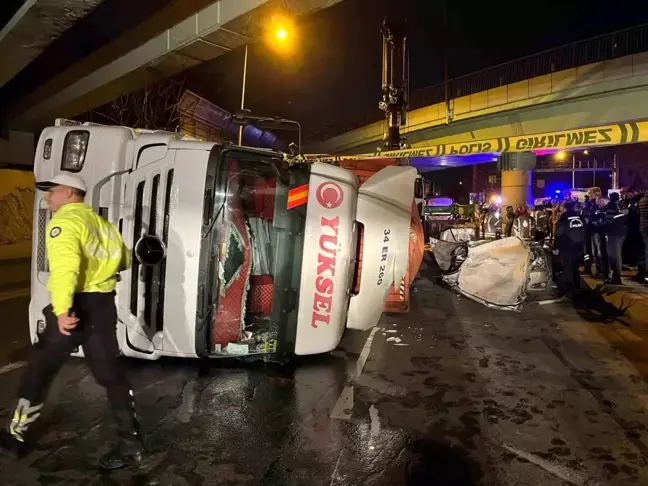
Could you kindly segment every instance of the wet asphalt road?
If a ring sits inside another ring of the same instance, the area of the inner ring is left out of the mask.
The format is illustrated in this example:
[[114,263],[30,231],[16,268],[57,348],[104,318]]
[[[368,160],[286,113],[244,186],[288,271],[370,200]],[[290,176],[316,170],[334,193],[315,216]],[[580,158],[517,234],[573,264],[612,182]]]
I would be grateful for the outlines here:
[[25,355],[25,349],[29,343],[29,328],[28,313],[29,297],[25,296],[3,300],[0,300],[0,323],[2,331],[0,342],[0,367],[23,359]]
[[[446,486],[499,485],[605,485],[648,484],[648,386],[633,364],[605,336],[615,324],[585,321],[568,303],[530,307],[520,314],[493,311],[436,285],[423,270],[410,314],[384,316],[363,367],[357,363],[370,333],[347,333],[340,348],[331,354],[298,360],[293,366],[242,365],[219,362],[204,366],[192,361],[164,360],[155,363],[125,360],[136,391],[136,402],[150,453],[142,470],[102,474],[95,469],[98,457],[109,448],[110,427],[103,390],[94,383],[82,361],[72,359],[56,381],[37,431],[39,444],[29,456],[18,462],[0,459],[0,484],[5,485],[311,485],[423,485]],[[20,370],[0,374],[0,419],[7,420]]]
[[31,258],[18,258],[16,259],[0,259],[0,326],[1,331],[0,348],[0,367],[19,360],[23,357],[25,347],[29,342],[28,316],[30,268]]

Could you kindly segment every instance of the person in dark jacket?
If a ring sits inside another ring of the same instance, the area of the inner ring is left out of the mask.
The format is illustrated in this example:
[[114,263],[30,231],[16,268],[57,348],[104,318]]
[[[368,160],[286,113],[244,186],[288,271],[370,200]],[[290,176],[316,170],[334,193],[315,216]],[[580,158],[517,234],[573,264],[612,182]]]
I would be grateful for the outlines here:
[[589,196],[585,194],[581,215],[586,225],[586,230],[585,245],[584,249],[585,253],[584,258],[584,275],[592,275],[592,266],[595,262],[593,247],[593,227],[591,221],[596,209],[595,201],[591,201]]
[[628,264],[636,264],[638,267],[638,274],[632,279],[643,283],[646,276],[646,265],[644,259],[644,245],[640,229],[640,224],[639,203],[643,195],[637,191],[634,187],[630,187],[626,192],[625,202],[628,213],[626,221],[627,233],[622,252],[624,262]]
[[507,206],[506,210],[506,214],[507,220],[505,233],[506,237],[510,237],[512,235],[513,225],[516,215],[516,214],[512,206]]
[[648,191],[641,198],[638,203],[639,223],[639,229],[644,245],[643,266],[644,264],[643,270],[644,274],[643,283],[648,283],[648,276],[647,272],[648,260]]
[[621,211],[619,207],[619,200],[620,198],[618,193],[612,193],[610,196],[610,202],[604,207],[605,219],[605,223],[604,227],[606,242],[606,248],[612,273],[612,277],[606,280],[605,283],[616,285],[622,284],[621,276],[622,270],[622,245],[627,233],[626,224],[627,210]]
[[600,279],[607,279],[609,275],[609,263],[604,229],[605,223],[605,216],[604,207],[608,204],[609,200],[599,196],[595,201],[590,214],[590,222],[592,234],[592,249],[594,262],[596,266],[597,271],[593,278]]
[[575,209],[575,204],[571,201],[566,201],[564,205],[565,210],[556,223],[556,228],[554,244],[554,253],[560,256],[563,265],[562,282],[563,289],[567,292],[571,292],[579,290],[580,286],[580,278],[578,270],[579,264],[584,255],[584,248],[586,232],[585,223],[583,219]]

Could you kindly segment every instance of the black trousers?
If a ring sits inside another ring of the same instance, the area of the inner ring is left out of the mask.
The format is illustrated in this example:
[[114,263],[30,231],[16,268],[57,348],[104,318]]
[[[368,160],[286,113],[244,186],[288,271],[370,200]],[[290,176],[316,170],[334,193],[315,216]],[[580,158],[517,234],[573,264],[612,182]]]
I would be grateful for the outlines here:
[[50,385],[68,356],[81,345],[91,372],[98,383],[106,388],[109,401],[114,412],[126,412],[133,413],[133,399],[130,385],[118,362],[119,351],[116,333],[117,314],[114,301],[115,295],[114,293],[81,293],[75,295],[73,308],[79,321],[76,329],[70,331],[70,336],[62,335],[58,328],[57,320],[50,305],[45,308],[46,328],[33,348],[19,389],[20,397],[28,400],[33,404],[40,404],[44,402]]
[[612,272],[612,278],[617,280],[621,278],[622,266],[622,248],[625,237],[624,235],[606,235],[606,248],[608,256],[610,268]]
[[592,236],[592,248],[594,256],[594,262],[596,266],[597,272],[603,274],[606,279],[609,275],[609,265],[605,234],[599,231],[595,231]]
[[579,265],[584,256],[583,251],[576,251],[573,249],[560,249],[560,254],[563,267],[562,272],[562,278],[560,283],[564,291],[571,292],[580,289],[580,282]]
[[591,271],[591,267],[595,262],[593,247],[593,233],[590,226],[586,226],[586,231],[585,246],[584,267],[585,271]]

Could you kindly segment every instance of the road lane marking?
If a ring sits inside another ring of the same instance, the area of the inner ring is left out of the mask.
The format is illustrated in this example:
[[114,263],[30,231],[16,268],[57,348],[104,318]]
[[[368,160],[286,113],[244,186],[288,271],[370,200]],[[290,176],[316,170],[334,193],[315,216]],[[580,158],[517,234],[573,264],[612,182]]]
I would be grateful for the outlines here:
[[352,411],[354,404],[354,387],[351,385],[346,385],[343,390],[334,407],[329,418],[334,419],[349,420],[351,417]]
[[357,362],[356,369],[356,377],[361,374],[367,360],[375,334],[379,329],[376,325],[372,330],[362,350]]
[[589,478],[583,473],[568,467],[556,464],[546,460],[536,455],[516,448],[509,444],[502,444],[502,447],[513,454],[530,462],[543,469],[554,476],[566,482],[571,485],[578,486],[602,486],[600,483]]
[[0,375],[2,375],[11,371],[24,367],[27,363],[26,361],[17,361],[19,362],[11,363],[1,368],[0,369]]
[[373,403],[369,409],[369,413],[371,422],[370,425],[370,440],[372,441],[379,435],[381,427],[378,410]]
[[[351,417],[354,404],[354,389],[352,385],[346,385],[342,391],[331,413],[330,418],[333,419],[349,420]],[[376,325],[371,331],[367,339],[356,364],[355,377],[356,379],[362,373],[370,352],[374,336],[379,329]]]

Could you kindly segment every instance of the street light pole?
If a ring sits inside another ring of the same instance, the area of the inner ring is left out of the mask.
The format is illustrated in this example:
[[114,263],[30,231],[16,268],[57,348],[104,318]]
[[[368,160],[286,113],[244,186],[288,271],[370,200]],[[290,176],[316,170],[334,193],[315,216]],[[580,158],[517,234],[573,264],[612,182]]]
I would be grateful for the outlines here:
[[[245,48],[244,56],[243,73],[242,81],[241,104],[241,110],[243,110],[245,101],[246,81],[247,72],[248,50],[248,46],[246,43]],[[238,145],[242,147],[243,133],[243,124],[239,128],[238,141]]]

